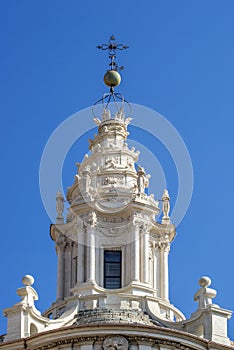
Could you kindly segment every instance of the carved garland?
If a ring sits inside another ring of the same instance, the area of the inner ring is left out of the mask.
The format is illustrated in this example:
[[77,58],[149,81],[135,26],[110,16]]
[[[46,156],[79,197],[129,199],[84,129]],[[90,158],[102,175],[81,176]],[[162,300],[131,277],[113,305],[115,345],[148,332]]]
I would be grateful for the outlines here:
[[[137,337],[126,337],[130,344],[133,342],[148,342],[146,343],[152,342],[151,346],[157,346],[164,345],[169,346],[173,349],[188,350],[194,350],[195,348],[181,344],[178,340],[178,342],[167,340],[155,339],[144,337],[139,337],[135,336]],[[97,337],[86,337],[72,338],[59,340],[52,343],[35,348],[34,350],[46,350],[55,348],[61,345],[73,344],[89,342],[95,343],[97,341],[102,341],[102,342],[108,337],[101,337],[95,336]]]

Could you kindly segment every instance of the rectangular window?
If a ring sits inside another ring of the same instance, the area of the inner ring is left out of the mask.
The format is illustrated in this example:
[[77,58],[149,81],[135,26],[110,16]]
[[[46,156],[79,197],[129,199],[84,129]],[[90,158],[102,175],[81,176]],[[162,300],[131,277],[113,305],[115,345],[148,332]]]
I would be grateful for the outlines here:
[[121,288],[121,251],[115,251],[105,250],[104,253],[104,288],[109,289],[114,289]]

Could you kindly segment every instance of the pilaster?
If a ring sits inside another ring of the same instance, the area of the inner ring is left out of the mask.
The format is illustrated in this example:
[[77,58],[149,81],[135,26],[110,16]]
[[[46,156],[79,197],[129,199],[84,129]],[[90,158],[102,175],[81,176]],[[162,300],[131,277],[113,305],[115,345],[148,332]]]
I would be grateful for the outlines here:
[[170,246],[169,242],[157,242],[155,245],[155,253],[156,261],[154,267],[155,265],[156,273],[156,279],[157,291],[158,291],[157,295],[161,298],[165,300],[169,300],[169,288],[168,267],[168,255],[170,250]]
[[140,231],[139,222],[135,221],[137,222],[134,222],[133,231],[132,253],[133,258],[132,261],[132,280],[135,282],[139,282],[140,278]]
[[67,240],[64,252],[64,276],[66,277],[64,281],[64,297],[66,297],[70,296],[70,290],[72,282],[72,252],[73,242],[69,240]]
[[84,282],[85,278],[85,246],[84,242],[85,242],[84,234],[85,229],[83,223],[80,223],[79,221],[79,225],[77,227],[78,246],[77,249],[77,283],[79,284]]
[[149,282],[149,271],[150,273],[149,264],[149,233],[150,225],[145,223],[142,223],[140,227],[141,233],[142,247],[142,270],[142,282],[148,284]]
[[86,243],[87,257],[86,261],[87,267],[87,282],[93,282],[96,280],[95,275],[95,229],[97,222],[97,218],[95,212],[91,212],[88,220],[86,225],[87,245]]
[[66,244],[66,240],[64,236],[61,234],[60,233],[57,237],[56,244],[56,251],[58,256],[58,260],[57,279],[57,300],[62,300],[64,297],[64,290],[65,264],[64,257]]

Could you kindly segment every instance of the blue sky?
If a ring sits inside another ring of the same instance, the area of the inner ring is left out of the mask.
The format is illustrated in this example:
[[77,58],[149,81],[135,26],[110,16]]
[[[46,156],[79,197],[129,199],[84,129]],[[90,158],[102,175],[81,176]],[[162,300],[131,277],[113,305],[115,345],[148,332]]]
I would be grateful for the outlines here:
[[[38,175],[40,160],[45,145],[50,135],[59,124],[70,115],[93,104],[106,90],[102,78],[107,66],[107,54],[97,51],[96,46],[106,41],[112,33],[120,42],[131,47],[118,56],[119,63],[125,66],[122,83],[119,89],[129,101],[157,110],[173,124],[185,141],[193,163],[194,173],[194,186],[193,197],[187,214],[177,229],[177,236],[171,248],[170,259],[170,300],[188,317],[197,307],[192,297],[198,288],[198,279],[203,275],[209,275],[213,281],[212,286],[219,292],[214,302],[225,308],[234,310],[233,253],[234,244],[233,211],[234,183],[233,148],[234,106],[234,45],[234,2],[230,0],[177,0],[119,1],[111,5],[110,1],[72,1],[48,0],[32,1],[2,0],[0,4],[1,76],[0,82],[1,94],[1,192],[1,243],[0,265],[2,282],[0,286],[0,310],[10,306],[19,300],[15,292],[21,285],[21,277],[28,272],[35,277],[35,287],[40,297],[37,306],[43,312],[56,298],[56,256],[53,243],[49,236],[50,220],[41,202]],[[84,136],[78,145],[73,146],[66,159],[63,173],[64,189],[72,183],[76,169],[75,164],[87,150],[88,143]],[[176,170],[169,155],[160,143],[155,142],[155,151],[165,171],[173,205],[177,191]],[[0,333],[6,333],[6,319],[0,317]],[[147,135],[136,135],[140,141],[150,148]],[[229,335],[234,339],[234,319],[229,324]],[[147,170],[147,160],[142,162]]]

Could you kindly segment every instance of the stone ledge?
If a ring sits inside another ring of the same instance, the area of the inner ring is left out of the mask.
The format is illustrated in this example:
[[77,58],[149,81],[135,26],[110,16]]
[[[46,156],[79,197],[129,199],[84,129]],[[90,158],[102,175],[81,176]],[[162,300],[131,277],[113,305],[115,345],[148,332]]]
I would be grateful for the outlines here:
[[100,324],[115,323],[135,324],[154,325],[163,326],[155,321],[154,322],[150,320],[149,316],[141,311],[124,310],[110,309],[96,309],[94,310],[90,310],[80,311],[76,316],[76,321],[74,324],[80,325],[84,324],[88,324],[92,323],[93,324],[98,323]]

